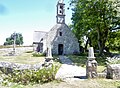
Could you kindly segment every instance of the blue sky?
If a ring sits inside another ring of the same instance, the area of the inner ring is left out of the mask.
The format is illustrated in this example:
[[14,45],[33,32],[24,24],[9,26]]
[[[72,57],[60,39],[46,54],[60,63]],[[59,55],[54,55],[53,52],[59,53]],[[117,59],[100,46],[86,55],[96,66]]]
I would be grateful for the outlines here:
[[[7,36],[8,38],[13,32],[17,32],[22,33],[22,34],[24,38],[24,45],[28,45],[32,44],[33,36],[33,32],[37,30],[40,31],[49,31],[56,23],[56,5],[58,0],[0,0],[0,45],[3,44]],[[69,9],[68,11],[67,8],[69,4],[69,0],[64,0],[64,1],[66,5],[66,24],[70,24],[71,22],[71,17],[72,13]]]

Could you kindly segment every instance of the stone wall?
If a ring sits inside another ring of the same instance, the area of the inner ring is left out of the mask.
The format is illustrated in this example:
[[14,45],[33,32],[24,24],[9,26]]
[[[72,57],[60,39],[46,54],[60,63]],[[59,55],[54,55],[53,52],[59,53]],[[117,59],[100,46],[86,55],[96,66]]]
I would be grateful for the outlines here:
[[[51,44],[52,52],[54,54],[58,54],[58,46],[59,44],[63,44],[64,48],[63,49],[63,54],[68,54],[79,53],[79,44],[77,38],[75,36],[66,24],[56,24],[50,31],[47,36],[49,37],[47,37],[47,41],[46,44],[48,48]],[[62,36],[59,35],[59,32],[62,32]]]
[[107,68],[107,74],[106,78],[113,79],[115,79],[120,80],[120,64],[111,64],[113,65],[108,65]]
[[0,70],[5,73],[11,73],[15,70],[27,70],[25,69],[30,70],[38,70],[42,68],[42,64],[40,63],[35,64],[33,65],[25,64],[21,64],[8,62],[0,62]]

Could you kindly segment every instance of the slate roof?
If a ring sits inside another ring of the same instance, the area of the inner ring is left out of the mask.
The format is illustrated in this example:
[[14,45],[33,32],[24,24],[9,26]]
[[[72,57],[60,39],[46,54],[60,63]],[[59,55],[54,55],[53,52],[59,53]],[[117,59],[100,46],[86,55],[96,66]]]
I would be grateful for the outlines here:
[[33,36],[33,43],[39,43],[42,38],[44,38],[47,33],[48,32],[40,31],[34,31]]

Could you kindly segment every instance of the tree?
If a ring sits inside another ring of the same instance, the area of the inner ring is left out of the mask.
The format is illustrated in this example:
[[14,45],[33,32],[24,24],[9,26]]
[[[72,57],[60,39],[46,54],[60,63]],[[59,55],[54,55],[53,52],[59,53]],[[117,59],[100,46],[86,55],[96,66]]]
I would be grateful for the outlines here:
[[7,38],[6,37],[6,42],[4,42],[4,45],[12,45],[15,37],[15,44],[18,45],[22,45],[23,43],[23,37],[21,33],[14,33],[12,34],[11,35],[11,36]]
[[110,32],[110,35],[108,35],[108,39],[106,43],[106,46],[109,47],[110,50],[115,51],[119,51],[120,53],[120,30],[115,30],[117,31]]
[[118,0],[113,0],[115,1],[109,0],[71,0],[71,1],[70,5],[72,6],[73,4],[73,9],[72,7],[73,12],[72,19],[73,27],[73,31],[79,40],[80,41],[82,40],[84,36],[86,36],[88,40],[91,44],[91,46],[95,47],[99,49],[99,54],[102,55],[106,45],[105,45],[108,39],[108,37],[111,33],[113,29],[119,25],[120,25],[119,9],[120,1]]

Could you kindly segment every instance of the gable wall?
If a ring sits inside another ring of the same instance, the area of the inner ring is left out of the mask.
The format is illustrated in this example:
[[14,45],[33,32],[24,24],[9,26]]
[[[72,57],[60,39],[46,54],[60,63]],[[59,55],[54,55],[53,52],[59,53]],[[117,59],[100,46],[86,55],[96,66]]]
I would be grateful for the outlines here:
[[[48,48],[51,44],[52,52],[52,54],[58,54],[58,44],[63,44],[64,46],[64,54],[73,54],[75,52],[79,52],[79,46],[77,38],[75,38],[75,36],[71,31],[66,24],[58,24],[56,25],[52,28],[48,34],[47,41],[46,40],[46,45]],[[59,35],[59,32],[62,32],[62,36]]]

